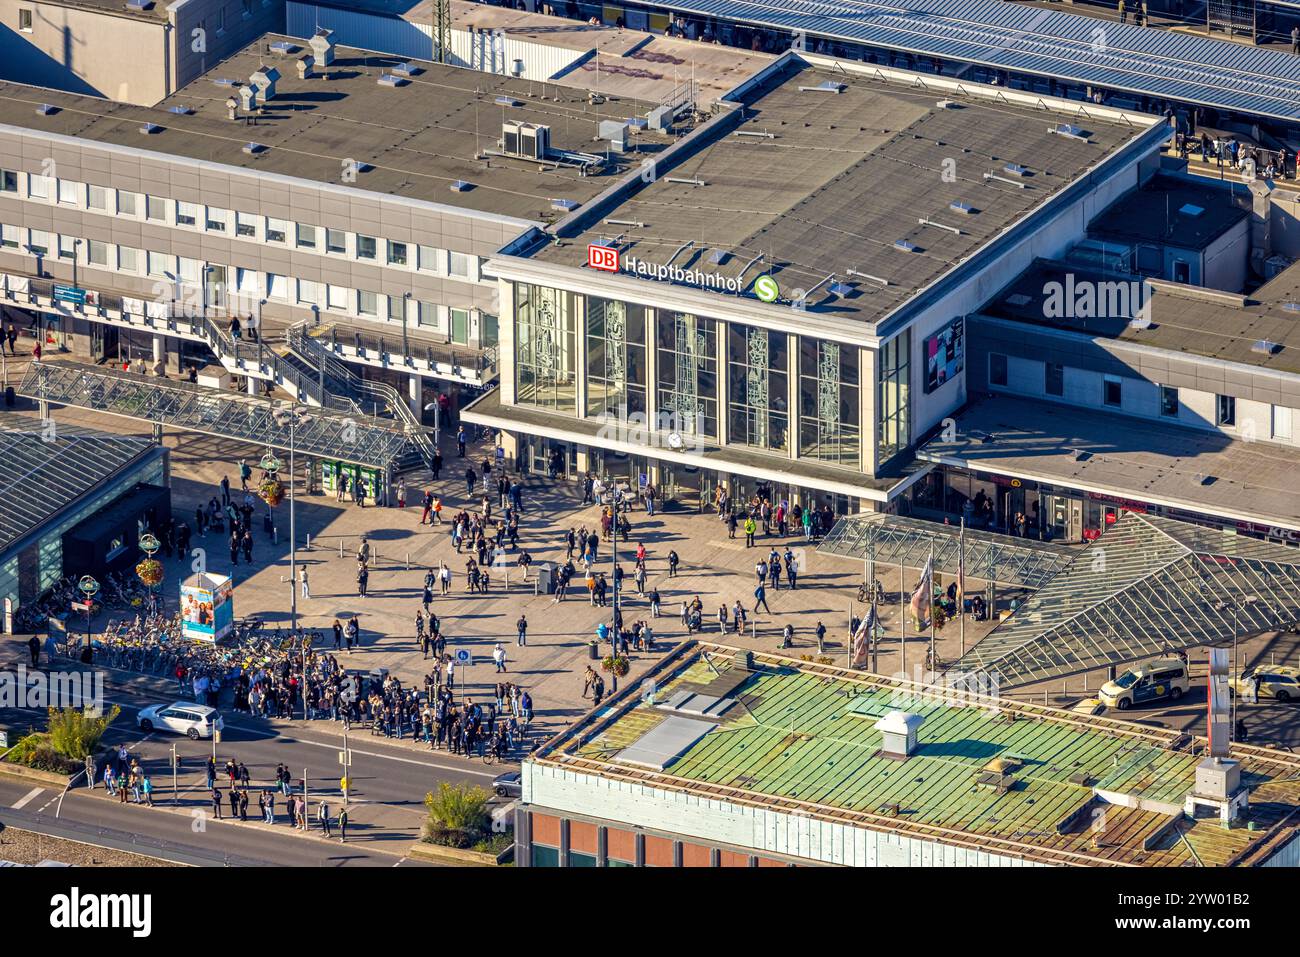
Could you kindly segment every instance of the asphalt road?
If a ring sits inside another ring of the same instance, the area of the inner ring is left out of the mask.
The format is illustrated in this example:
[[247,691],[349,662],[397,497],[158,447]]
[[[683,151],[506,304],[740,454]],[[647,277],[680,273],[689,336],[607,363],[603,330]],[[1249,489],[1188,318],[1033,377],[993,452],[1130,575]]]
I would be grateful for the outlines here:
[[[118,704],[123,711],[105,735],[104,745],[125,743],[153,780],[155,809],[110,800],[100,784],[92,792],[81,778],[60,801],[61,792],[10,778],[0,778],[0,822],[41,832],[120,847],[191,864],[345,866],[411,864],[404,857],[425,819],[424,796],[444,780],[488,786],[495,775],[509,769],[393,743],[364,731],[348,735],[351,758],[348,844],[325,840],[315,825],[316,800],[324,796],[335,818],[342,805],[339,756],[342,747],[341,724],[321,722],[274,725],[246,715],[223,713],[226,728],[216,749],[219,788],[225,793],[224,764],[230,757],[247,765],[254,790],[269,783],[278,762],[286,762],[296,783],[307,775],[313,830],[307,835],[291,831],[286,822],[284,798],[276,800],[277,824],[256,823],[256,794],[252,794],[249,822],[213,819],[203,768],[213,744],[157,731],[146,735],[137,725],[138,709],[167,699],[147,688],[106,688],[107,704]],[[0,723],[14,728],[43,724],[43,713],[0,709]],[[174,789],[170,755],[174,746],[180,762]]]

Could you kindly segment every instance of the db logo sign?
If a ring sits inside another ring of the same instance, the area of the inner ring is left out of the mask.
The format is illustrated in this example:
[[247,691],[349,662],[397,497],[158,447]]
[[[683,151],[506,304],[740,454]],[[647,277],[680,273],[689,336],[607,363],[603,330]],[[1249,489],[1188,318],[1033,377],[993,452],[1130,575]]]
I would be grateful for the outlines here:
[[588,266],[594,269],[614,273],[619,272],[619,253],[617,249],[593,244],[588,245]]

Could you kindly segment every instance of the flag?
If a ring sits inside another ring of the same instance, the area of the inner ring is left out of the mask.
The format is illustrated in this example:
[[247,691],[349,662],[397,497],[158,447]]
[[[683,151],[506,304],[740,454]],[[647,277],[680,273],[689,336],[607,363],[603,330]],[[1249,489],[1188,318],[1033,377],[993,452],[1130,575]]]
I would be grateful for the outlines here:
[[864,671],[868,666],[868,658],[876,617],[874,606],[866,612],[851,640],[851,667]]
[[914,621],[918,629],[923,629],[929,626],[930,611],[933,595],[933,556],[932,552],[923,571],[920,582],[910,599],[910,607]]

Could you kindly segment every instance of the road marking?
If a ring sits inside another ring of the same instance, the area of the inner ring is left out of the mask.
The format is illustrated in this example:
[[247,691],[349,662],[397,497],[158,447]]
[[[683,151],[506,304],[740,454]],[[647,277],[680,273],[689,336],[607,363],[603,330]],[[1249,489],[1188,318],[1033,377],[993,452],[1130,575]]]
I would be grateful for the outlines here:
[[22,798],[10,807],[14,810],[20,810],[27,805],[43,792],[46,789],[37,787],[33,789]]
[[[473,769],[430,762],[366,751],[350,747],[348,750],[352,753],[384,760],[388,760],[417,765],[423,767],[431,767],[494,779],[498,773],[477,771]],[[304,744],[340,751],[342,748],[340,743],[325,743],[310,741],[298,736],[297,740]]]

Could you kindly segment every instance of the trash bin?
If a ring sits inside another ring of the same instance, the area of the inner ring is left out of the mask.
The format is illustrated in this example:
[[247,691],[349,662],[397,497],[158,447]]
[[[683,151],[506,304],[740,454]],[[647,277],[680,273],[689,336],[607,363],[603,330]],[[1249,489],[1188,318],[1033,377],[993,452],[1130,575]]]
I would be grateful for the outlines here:
[[557,566],[552,563],[541,563],[534,566],[537,572],[537,594],[554,594],[557,588]]
[[4,400],[6,407],[13,407],[16,402],[16,393],[14,387],[10,386],[5,388],[4,395]]
[[588,651],[588,655],[591,660],[599,660],[600,656],[599,649],[599,643],[594,639],[589,642]]

